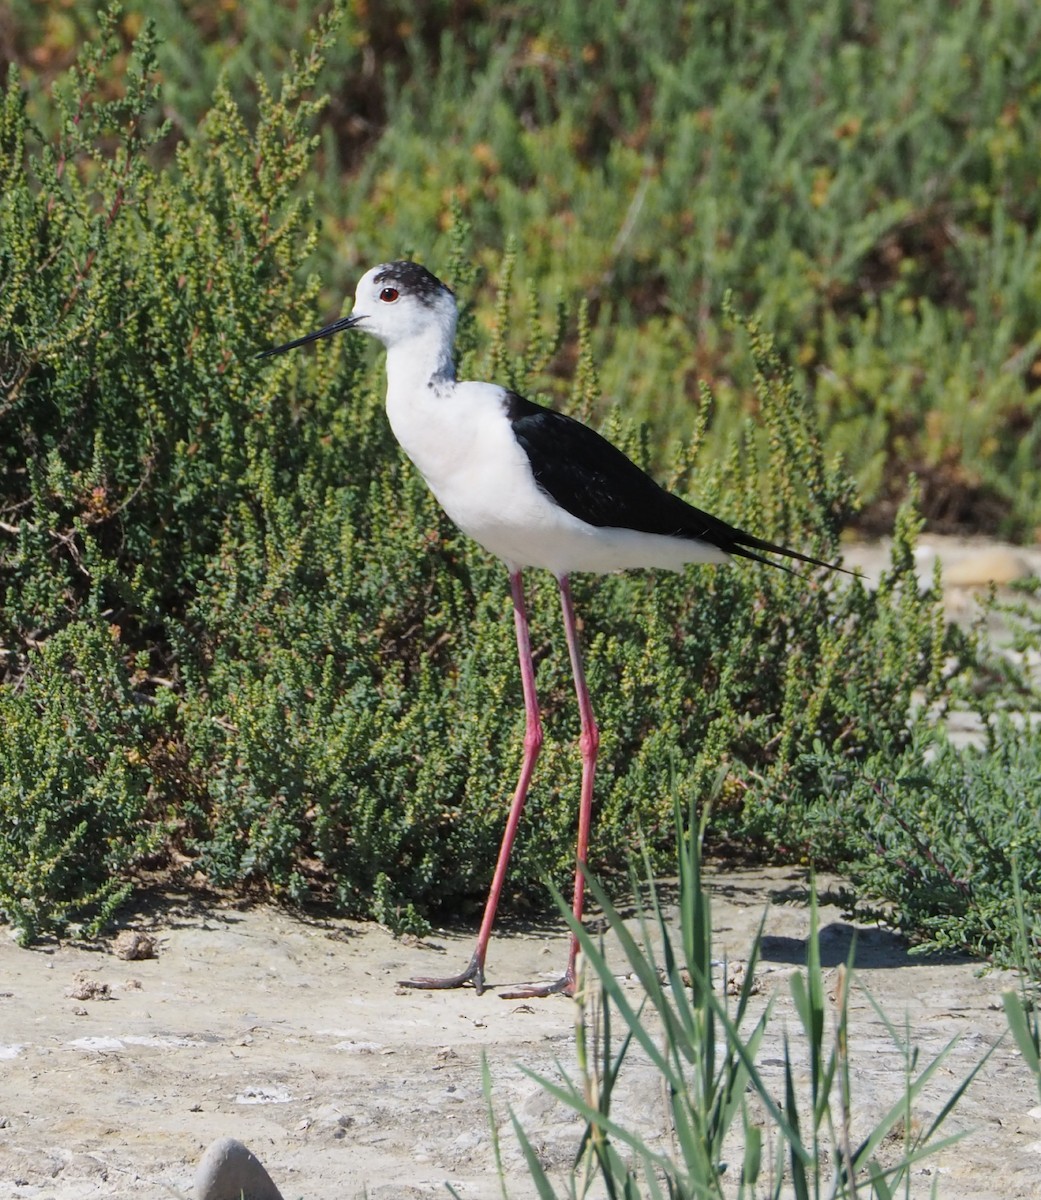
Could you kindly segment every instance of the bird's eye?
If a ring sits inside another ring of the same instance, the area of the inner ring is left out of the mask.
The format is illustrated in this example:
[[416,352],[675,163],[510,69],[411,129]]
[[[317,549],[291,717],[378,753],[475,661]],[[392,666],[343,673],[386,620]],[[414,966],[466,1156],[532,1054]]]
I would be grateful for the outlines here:
[[391,303],[395,302],[399,297],[399,293],[398,289],[389,286],[382,289],[380,293],[380,300],[384,302]]

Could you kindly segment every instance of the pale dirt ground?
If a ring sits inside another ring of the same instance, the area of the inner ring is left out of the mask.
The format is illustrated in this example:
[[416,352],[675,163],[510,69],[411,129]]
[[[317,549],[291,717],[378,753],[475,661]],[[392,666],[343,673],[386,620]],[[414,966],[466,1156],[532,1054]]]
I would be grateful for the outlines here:
[[[305,921],[275,909],[199,905],[196,900],[171,895],[159,897],[132,921],[157,939],[157,958],[126,963],[107,950],[63,945],[26,952],[5,940],[0,956],[0,1196],[54,1200],[190,1196],[194,1165],[213,1138],[236,1136],[258,1154],[288,1200],[446,1196],[446,1180],[467,1200],[500,1197],[481,1075],[482,1054],[488,1056],[511,1196],[534,1196],[505,1115],[512,1106],[547,1164],[563,1177],[576,1147],[580,1128],[520,1070],[575,1066],[574,1007],[569,1000],[505,1001],[492,992],[421,993],[397,988],[396,981],[413,973],[454,971],[470,956],[470,934],[439,934],[424,944],[404,945],[376,925]],[[916,1111],[924,1124],[1005,1030],[1000,1003],[1007,976],[980,976],[970,962],[932,963],[908,956],[899,939],[884,930],[866,929],[860,934],[858,979],[900,1029],[907,1020],[922,1066],[954,1036],[961,1038]],[[938,1177],[942,1200],[1041,1197],[1041,1125],[1036,1088],[1008,1040],[997,1048],[958,1108],[950,1127],[969,1131],[965,1139],[915,1171],[912,1195],[925,1197]],[[747,951],[765,906],[769,913],[757,1004],[772,994],[779,1005],[758,1061],[780,1097],[783,1029],[800,1045],[788,997],[787,978],[802,960],[809,918],[803,877],[790,870],[749,871],[717,866],[711,876],[716,953],[736,963]],[[903,1059],[864,994],[854,994],[851,1039],[855,1117],[878,1118],[902,1091]],[[567,939],[558,928],[495,938],[488,976],[500,988],[561,967]],[[661,1087],[646,1064],[637,1060],[620,1084],[615,1113],[655,1138],[664,1131]],[[848,953],[851,930],[836,907],[823,907],[823,943],[830,983]],[[84,983],[108,986],[110,998],[73,999]]]
[[[510,1196],[534,1196],[506,1116],[511,1106],[559,1181],[568,1170],[581,1130],[523,1072],[574,1068],[574,1004],[562,998],[522,1002],[471,992],[423,993],[398,989],[395,981],[414,973],[452,973],[470,957],[472,933],[439,933],[423,944],[403,944],[375,925],[309,921],[269,908],[245,908],[171,894],[150,898],[126,923],[155,937],[157,958],[124,962],[105,946],[50,945],[28,952],[0,936],[0,1199],[65,1200],[190,1197],[195,1164],[208,1144],[222,1135],[240,1138],[259,1156],[288,1200],[447,1196],[448,1180],[464,1200],[491,1200],[501,1195],[481,1077],[482,1055],[488,1058]],[[857,982],[919,1049],[919,1070],[955,1035],[960,1040],[923,1095],[915,1118],[924,1125],[1005,1031],[1000,993],[1012,983],[1007,975],[980,975],[973,963],[909,957],[901,940],[882,929],[859,933]],[[965,1138],[915,1169],[911,1195],[952,1200],[1041,1199],[1041,1112],[1035,1086],[1007,1038],[996,1048],[945,1128],[967,1131]],[[777,1009],[758,1060],[780,1095],[783,1031],[799,1046],[786,980],[802,960],[809,921],[804,877],[786,868],[752,871],[716,865],[710,873],[717,955],[735,963],[745,955],[764,909],[768,912],[758,1003],[775,996]],[[903,1091],[903,1058],[862,990],[853,996],[850,1043],[856,1120],[879,1117]],[[500,989],[562,967],[567,941],[560,927],[496,936],[489,961],[489,982]],[[652,1137],[666,1137],[660,1085],[644,1061],[635,1060],[619,1085],[614,1113]],[[848,952],[852,927],[832,905],[820,914],[829,981]]]

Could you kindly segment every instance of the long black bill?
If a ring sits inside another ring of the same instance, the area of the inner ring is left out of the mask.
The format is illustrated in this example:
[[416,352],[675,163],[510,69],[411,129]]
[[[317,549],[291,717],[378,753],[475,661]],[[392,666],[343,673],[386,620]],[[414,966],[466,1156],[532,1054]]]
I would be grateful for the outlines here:
[[349,316],[340,319],[319,330],[282,345],[266,349],[258,353],[258,357],[266,357],[276,355],[355,327],[362,319],[361,317]]

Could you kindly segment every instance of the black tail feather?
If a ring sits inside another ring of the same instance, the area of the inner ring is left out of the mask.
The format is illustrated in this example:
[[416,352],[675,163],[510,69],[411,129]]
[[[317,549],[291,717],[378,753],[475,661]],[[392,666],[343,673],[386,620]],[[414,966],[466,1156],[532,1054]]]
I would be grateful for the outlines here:
[[722,543],[720,548],[735,556],[755,561],[798,575],[799,573],[786,564],[764,556],[768,554],[775,555],[832,571],[837,571],[857,577],[858,573],[835,563],[829,562],[771,542],[731,526],[729,544]]

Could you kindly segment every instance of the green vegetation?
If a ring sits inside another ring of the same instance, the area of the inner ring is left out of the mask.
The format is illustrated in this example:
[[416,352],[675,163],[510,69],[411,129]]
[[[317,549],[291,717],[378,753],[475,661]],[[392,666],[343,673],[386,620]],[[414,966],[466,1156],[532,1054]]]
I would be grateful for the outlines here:
[[[1041,525],[1039,408],[1041,265],[1037,179],[1041,173],[1041,9],[1018,0],[905,3],[794,3],[566,0],[558,5],[349,0],[316,88],[329,93],[306,178],[324,225],[310,261],[324,279],[323,307],[336,308],[368,265],[411,249],[444,272],[449,201],[460,201],[474,230],[472,250],[483,271],[482,311],[490,313],[502,249],[514,238],[520,275],[552,306],[559,295],[588,297],[604,393],[601,412],[623,403],[630,418],[654,422],[656,462],[695,426],[699,386],[707,382],[720,402],[709,437],[718,453],[755,402],[752,372],[739,340],[718,319],[726,290],[786,345],[823,423],[827,450],[844,454],[873,529],[888,529],[911,469],[921,478],[924,515],[934,522],[1033,537]],[[188,5],[127,0],[120,48],[100,91],[118,94],[130,36],[155,21],[164,91],[160,111],[173,125],[161,149],[195,138],[220,86],[229,90],[251,125],[323,7],[321,3]],[[12,43],[28,64],[29,115],[49,133],[58,123],[46,89],[97,25],[96,4],[73,0],[59,6],[12,0]],[[563,357],[539,385],[563,398],[571,374]]]
[[[465,374],[497,377],[591,419],[695,502],[768,535],[830,558],[862,495],[874,521],[899,501],[892,561],[878,590],[826,572],[799,578],[752,565],[576,582],[592,684],[604,730],[593,860],[608,872],[629,862],[642,834],[659,863],[672,862],[674,802],[714,805],[712,832],[763,852],[836,865],[926,942],[1010,958],[1019,944],[1009,862],[1018,864],[1027,928],[1037,929],[1039,742],[996,714],[1038,706],[1036,685],[987,665],[976,642],[945,627],[937,587],[919,588],[912,555],[923,509],[1025,534],[1041,522],[1034,370],[1040,261],[1035,237],[1041,18],[1030,5],[875,5],[870,19],[838,3],[786,15],[750,0],[733,6],[635,5],[345,7],[319,22],[309,7],[222,6],[187,29],[165,4],[95,18],[95,6],[15,4],[26,67],[8,66],[0,122],[0,912],[24,938],[105,924],[141,869],[182,867],[217,884],[374,915],[400,929],[478,904],[489,877],[520,747],[519,690],[503,571],[451,528],[395,446],[382,412],[381,376],[368,349],[347,337],[275,363],[254,356],[339,305],[364,265],[412,250],[452,283],[465,306],[458,350]],[[573,705],[550,582],[534,582],[532,602],[547,741],[514,871],[515,902],[568,872],[578,769]],[[992,727],[981,753],[936,749],[943,713],[971,698]],[[69,67],[78,22],[92,40]],[[1038,644],[1025,594],[1023,646]]]
[[[867,994],[883,1028],[905,1061],[904,1079],[896,1079],[891,1107],[867,1125],[857,1102],[857,1062],[849,1050],[850,998],[857,986],[851,960],[841,971],[832,998],[822,970],[815,894],[811,893],[811,922],[805,971],[792,974],[789,987],[794,1014],[779,1047],[783,1078],[771,1081],[765,1064],[764,1041],[777,1056],[774,1030],[777,995],[759,1006],[752,1000],[762,932],[754,941],[732,1001],[714,978],[713,937],[709,897],[701,885],[699,836],[695,828],[685,837],[677,811],[679,882],[677,929],[663,914],[651,870],[645,890],[652,916],[631,931],[600,887],[592,885],[620,951],[618,962],[571,920],[582,943],[585,976],[579,996],[577,1072],[554,1079],[532,1075],[543,1088],[585,1122],[584,1136],[563,1193],[556,1190],[516,1114],[511,1120],[540,1200],[566,1196],[735,1198],[778,1197],[830,1198],[911,1196],[911,1168],[960,1136],[940,1136],[943,1124],[989,1056],[988,1052],[927,1123],[918,1116],[918,1101],[927,1082],[945,1067],[957,1036],[927,1063],[921,1064],[918,1051]],[[660,1112],[639,1112],[614,1102],[635,1058],[650,1065],[661,1086],[647,1091],[660,1103]],[[636,998],[620,981],[619,967],[639,981]]]
[[1025,1064],[1033,1075],[1041,1095],[1041,1012],[1038,1004],[1041,981],[1036,933],[1027,915],[1024,894],[1020,883],[1018,869],[1014,868],[1013,875],[1014,895],[1019,923],[1020,941],[1017,947],[1017,960],[1022,965],[1019,973],[1020,991],[1007,990],[1003,996],[1003,1006],[1010,1031]]

